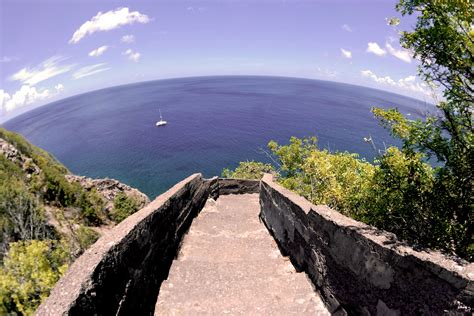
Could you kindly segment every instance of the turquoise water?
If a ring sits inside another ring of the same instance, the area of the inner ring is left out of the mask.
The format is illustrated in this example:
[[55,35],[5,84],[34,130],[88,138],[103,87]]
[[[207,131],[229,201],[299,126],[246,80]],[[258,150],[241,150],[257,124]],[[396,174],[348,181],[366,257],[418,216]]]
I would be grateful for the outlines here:
[[[321,147],[356,152],[369,160],[373,159],[375,152],[362,138],[372,135],[378,147],[396,143],[378,123],[370,112],[371,106],[398,107],[401,112],[418,118],[430,106],[420,101],[382,91],[339,83],[295,78],[229,76],[225,77],[200,77],[152,81],[104,89],[64,99],[28,112],[5,123],[4,127],[20,133],[37,145],[49,151],[74,173],[94,177],[106,177],[115,178],[139,189],[153,198],[192,173],[201,172],[207,177],[220,174],[223,168],[236,166],[239,161],[252,159],[266,161],[267,157],[258,150],[265,147],[270,139],[286,144],[291,136],[318,136]],[[159,108],[169,125],[158,128],[154,126],[159,117]]]

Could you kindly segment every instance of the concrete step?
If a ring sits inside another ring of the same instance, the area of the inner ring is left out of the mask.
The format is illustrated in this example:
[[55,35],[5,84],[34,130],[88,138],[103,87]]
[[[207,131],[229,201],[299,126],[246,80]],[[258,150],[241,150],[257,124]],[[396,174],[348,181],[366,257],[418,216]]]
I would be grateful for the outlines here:
[[274,240],[258,217],[260,209],[258,194],[222,195],[217,201],[209,200],[200,214],[194,221],[188,233],[185,237],[177,259],[173,262],[168,279],[162,284],[155,308],[155,315],[231,315],[235,314],[264,315],[330,315],[321,299],[304,273],[297,273],[289,260],[282,256]]

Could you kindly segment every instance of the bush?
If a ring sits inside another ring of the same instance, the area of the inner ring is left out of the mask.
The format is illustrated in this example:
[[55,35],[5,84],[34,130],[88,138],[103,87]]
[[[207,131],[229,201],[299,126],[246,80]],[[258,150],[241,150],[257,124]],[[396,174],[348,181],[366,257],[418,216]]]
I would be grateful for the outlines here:
[[91,192],[84,191],[81,193],[75,205],[81,209],[81,221],[87,225],[95,225],[95,226],[99,225],[103,222],[104,218],[102,211],[105,205],[104,201],[98,194],[95,190],[89,191]]
[[81,209],[81,220],[88,225],[96,225],[100,224],[105,216],[102,211],[105,203],[95,190],[88,191],[77,183],[70,183],[65,176],[69,171],[52,156],[43,150],[31,144],[21,136],[15,133],[0,128],[0,138],[3,138],[17,148],[21,154],[32,159],[27,163],[30,165],[36,164],[40,170],[39,174],[34,173],[28,175],[21,167],[5,158],[2,154],[0,157],[0,188],[7,185],[13,181],[12,179],[19,179],[16,183],[34,194],[36,199],[42,202],[55,205],[61,207],[76,207]]
[[81,253],[87,249],[99,239],[100,235],[100,234],[91,228],[89,227],[84,226],[80,226],[77,230],[76,232],[76,236],[79,244],[80,250]]
[[[287,188],[303,196],[315,204],[325,204],[342,213],[364,222],[397,234],[399,238],[409,241],[416,246],[443,249],[454,253],[453,240],[465,228],[453,219],[444,195],[437,177],[440,167],[434,169],[425,161],[425,155],[419,152],[402,150],[391,146],[373,165],[354,154],[343,152],[332,153],[327,150],[319,150],[316,137],[301,139],[292,137],[288,145],[281,145],[271,140],[269,147],[279,167],[277,181]],[[226,176],[242,175],[237,171],[225,171]],[[472,252],[472,246],[463,253]],[[246,166],[247,161],[238,166]],[[463,255],[462,251],[456,254]]]
[[423,154],[419,153],[407,154],[395,147],[389,147],[384,155],[380,157],[379,165],[376,169],[372,182],[364,200],[364,211],[357,214],[357,218],[376,227],[396,233],[399,238],[410,241],[414,244],[436,248],[449,248],[449,222],[445,216],[439,212],[440,208],[436,205],[435,188],[435,173],[432,167],[427,163],[422,161]]
[[10,244],[8,253],[5,258],[3,267],[0,270],[0,313],[4,314],[11,313],[19,313],[27,315],[32,315],[43,299],[47,297],[55,284],[67,269],[69,260],[69,253],[63,245],[54,241],[41,241],[34,240],[26,242],[15,242]]
[[0,226],[1,230],[0,241],[1,245],[0,254],[0,259],[3,255],[9,242],[21,240],[43,239],[51,236],[50,232],[47,227],[46,221],[43,209],[40,207],[39,202],[33,194],[29,193],[22,183],[16,180],[12,180],[9,182],[0,182]]
[[270,164],[260,162],[252,161],[248,161],[244,162],[240,162],[239,166],[235,170],[225,169],[222,172],[222,177],[227,178],[247,179],[256,180],[260,180],[263,176],[264,173],[275,173],[274,167]]
[[137,211],[139,207],[139,203],[132,197],[127,196],[125,193],[121,192],[117,194],[114,200],[114,209],[111,211],[110,216],[112,220],[118,223],[122,221],[129,216]]
[[300,139],[292,137],[289,145],[281,146],[273,141],[269,143],[269,148],[281,163],[281,169],[284,176],[279,179],[282,185],[289,189],[297,192],[315,204],[325,204],[345,214],[354,214],[360,208],[366,192],[370,187],[375,168],[372,164],[358,158],[357,154],[342,152],[331,153],[327,150],[320,150],[317,145],[317,138]]

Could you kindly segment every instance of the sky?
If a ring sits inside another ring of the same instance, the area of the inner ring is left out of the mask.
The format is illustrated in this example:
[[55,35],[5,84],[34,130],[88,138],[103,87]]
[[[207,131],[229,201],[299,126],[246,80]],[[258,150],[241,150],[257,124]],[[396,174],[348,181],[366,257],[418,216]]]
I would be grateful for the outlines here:
[[389,26],[386,18],[401,17],[395,10],[395,0],[315,0],[311,1],[285,0],[233,0],[183,1],[137,0],[129,1],[107,0],[0,0],[0,122],[30,109],[66,97],[102,88],[135,82],[169,78],[216,75],[270,75],[319,79],[359,85],[385,90],[431,102],[432,91],[416,76],[418,63],[409,52],[399,46],[399,31],[414,29],[415,17],[403,17],[397,27]]

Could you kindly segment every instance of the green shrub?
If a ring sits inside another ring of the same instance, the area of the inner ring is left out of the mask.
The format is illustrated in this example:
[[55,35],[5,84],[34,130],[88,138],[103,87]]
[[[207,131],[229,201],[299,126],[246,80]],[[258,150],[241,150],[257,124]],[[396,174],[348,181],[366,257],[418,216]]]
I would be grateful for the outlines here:
[[77,230],[76,232],[76,236],[82,253],[84,251],[87,249],[99,239],[100,235],[100,234],[91,228],[89,227],[84,226],[80,226]]
[[29,192],[22,182],[17,180],[13,180],[6,182],[0,182],[0,259],[3,255],[9,242],[21,240],[42,239],[49,238],[52,232],[48,228],[44,211],[35,195]]
[[6,140],[18,149],[20,153],[30,158],[41,170],[39,174],[32,174],[26,178],[27,173],[19,166],[8,160],[2,154],[0,157],[0,187],[8,185],[14,179],[18,179],[20,185],[36,195],[43,202],[55,205],[61,207],[76,207],[81,209],[81,220],[86,224],[99,225],[105,216],[102,211],[105,203],[95,190],[88,191],[79,184],[69,182],[65,176],[69,171],[52,156],[48,153],[37,147],[31,144],[21,136],[15,133],[0,128],[0,137]]
[[380,159],[370,187],[367,191],[363,202],[364,210],[358,214],[357,218],[376,227],[396,233],[399,238],[410,241],[414,244],[436,248],[449,248],[449,220],[441,213],[439,208],[436,204],[435,187],[435,173],[432,167],[427,163],[422,161],[423,155],[419,153],[407,154],[395,147],[390,147]]
[[63,245],[54,241],[41,241],[34,240],[26,242],[15,242],[10,244],[8,252],[4,260],[3,267],[0,268],[0,314],[14,313],[18,313],[26,315],[32,315],[43,299],[47,297],[57,281],[64,273],[68,267],[69,257],[69,253]]
[[122,221],[129,216],[134,213],[139,209],[139,203],[132,197],[127,196],[125,193],[121,192],[117,194],[114,200],[114,208],[110,214],[110,218],[114,221],[118,223]]
[[289,189],[297,192],[315,204],[325,204],[345,214],[354,214],[361,206],[361,202],[370,186],[375,169],[373,165],[363,160],[359,159],[357,155],[344,152],[331,153],[327,150],[320,150],[317,145],[317,138],[300,139],[292,137],[289,145],[281,146],[273,141],[269,143],[269,147],[280,162],[283,176],[278,180],[281,184]]
[[249,179],[258,180],[262,178],[264,173],[274,173],[275,171],[274,167],[270,164],[260,162],[252,161],[248,161],[244,162],[240,162],[239,166],[235,170],[225,169],[222,172],[222,177],[226,178]]
[[88,192],[84,190],[80,195],[75,205],[81,209],[81,221],[87,225],[99,225],[103,222],[104,218],[103,209],[105,205],[104,201],[94,189]]
[[[454,252],[453,241],[458,233],[466,229],[453,219],[449,207],[444,201],[448,201],[437,177],[440,167],[434,169],[426,162],[423,153],[402,150],[391,146],[373,165],[354,154],[343,152],[332,153],[318,148],[316,138],[299,139],[292,136],[288,145],[280,145],[272,140],[268,145],[279,167],[277,180],[285,187],[300,194],[315,204],[325,204],[342,213],[369,224],[395,233],[399,238],[409,241],[415,246],[437,248]],[[236,171],[226,170],[225,176],[242,175]],[[465,253],[472,252],[472,248],[465,249]],[[246,161],[238,167],[248,165]]]

